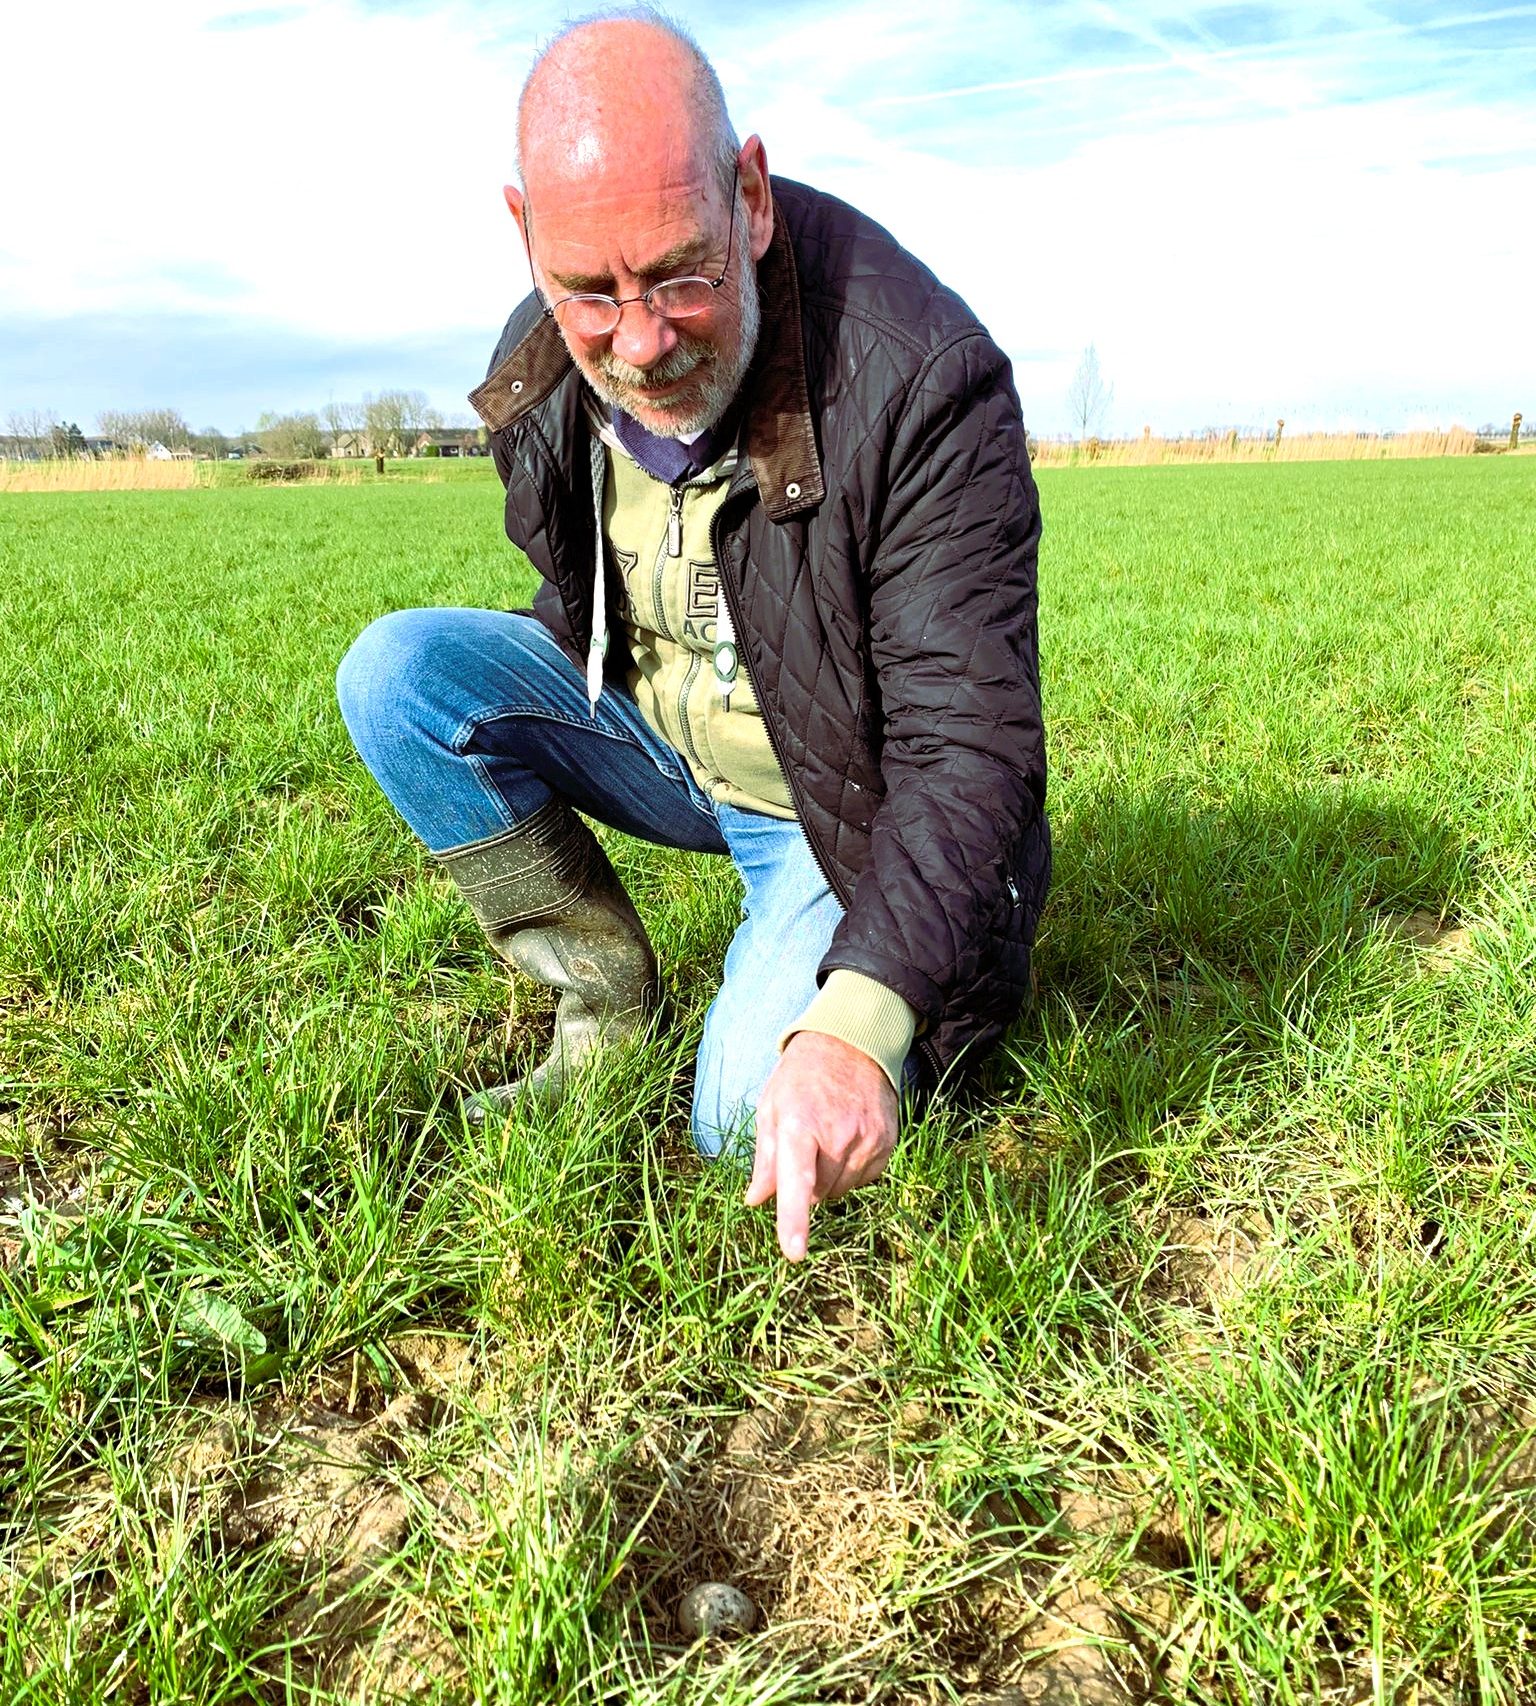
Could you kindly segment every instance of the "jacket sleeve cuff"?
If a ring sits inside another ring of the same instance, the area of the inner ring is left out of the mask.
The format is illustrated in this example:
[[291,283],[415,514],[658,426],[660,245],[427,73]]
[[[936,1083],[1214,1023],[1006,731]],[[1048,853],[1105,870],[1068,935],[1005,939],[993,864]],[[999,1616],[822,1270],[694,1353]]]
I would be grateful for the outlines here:
[[901,1089],[903,1066],[914,1037],[916,1018],[914,1010],[901,996],[873,979],[849,969],[834,969],[802,1015],[782,1034],[778,1045],[780,1052],[799,1031],[813,1031],[836,1037],[869,1055],[883,1070],[899,1096]]

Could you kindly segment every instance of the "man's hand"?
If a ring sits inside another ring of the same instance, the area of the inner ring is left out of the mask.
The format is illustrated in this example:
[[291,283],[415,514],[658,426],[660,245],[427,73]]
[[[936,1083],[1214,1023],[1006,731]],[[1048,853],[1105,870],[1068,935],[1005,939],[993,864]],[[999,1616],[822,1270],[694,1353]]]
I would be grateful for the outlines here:
[[745,1201],[755,1207],[776,1196],[778,1240],[785,1258],[799,1262],[806,1254],[811,1205],[834,1199],[880,1176],[896,1141],[898,1100],[887,1076],[869,1055],[834,1036],[806,1030],[791,1038],[766,1086],[757,1108],[754,1168]]

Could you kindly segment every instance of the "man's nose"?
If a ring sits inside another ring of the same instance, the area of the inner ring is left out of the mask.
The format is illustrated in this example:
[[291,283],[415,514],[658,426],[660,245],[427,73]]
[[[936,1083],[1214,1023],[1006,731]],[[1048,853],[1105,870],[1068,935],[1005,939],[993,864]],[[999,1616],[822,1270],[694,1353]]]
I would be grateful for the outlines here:
[[652,310],[642,298],[625,302],[621,309],[619,325],[612,332],[610,340],[613,352],[633,367],[647,369],[666,356],[676,346],[678,333],[672,323]]

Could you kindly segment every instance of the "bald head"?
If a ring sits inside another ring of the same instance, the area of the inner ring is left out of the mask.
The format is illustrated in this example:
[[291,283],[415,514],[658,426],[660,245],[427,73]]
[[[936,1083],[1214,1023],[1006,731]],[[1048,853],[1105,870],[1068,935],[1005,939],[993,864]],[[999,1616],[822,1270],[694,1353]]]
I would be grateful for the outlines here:
[[[715,73],[687,34],[647,7],[587,18],[560,33],[532,67],[519,104],[518,127],[523,186],[504,185],[507,206],[521,228],[536,291],[592,391],[654,432],[687,438],[718,423],[739,393],[752,359],[759,325],[756,269],[775,237],[773,194],[764,145],[756,135],[738,147]],[[590,304],[604,297],[618,318],[595,332]],[[655,295],[656,287],[692,282],[693,296]],[[587,302],[586,317],[566,302]]]
[[738,148],[717,76],[699,48],[682,29],[649,7],[636,7],[590,17],[567,26],[546,47],[529,72],[518,106],[518,153],[525,189],[535,206],[552,189],[556,194],[637,168],[730,183]]

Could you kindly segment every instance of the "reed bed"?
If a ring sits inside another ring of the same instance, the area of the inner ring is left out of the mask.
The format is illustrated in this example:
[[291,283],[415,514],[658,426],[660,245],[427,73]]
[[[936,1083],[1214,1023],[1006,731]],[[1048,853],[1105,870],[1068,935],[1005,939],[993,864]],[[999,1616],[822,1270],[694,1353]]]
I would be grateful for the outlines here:
[[197,461],[178,459],[164,460],[139,457],[63,457],[34,461],[0,460],[0,492],[33,493],[58,493],[94,491],[189,490],[204,482]]
[[[359,485],[376,479],[371,462],[315,460],[285,461],[266,459],[222,462],[118,456],[105,458],[61,458],[38,461],[0,460],[0,492],[59,493],[105,491],[186,490],[250,484],[294,485],[299,484]],[[420,472],[413,477],[430,482],[438,476]],[[398,475],[403,464],[391,463],[390,475]]]
[[1039,441],[1033,459],[1038,466],[1075,466],[1087,463],[1111,466],[1144,466],[1236,462],[1374,460],[1472,455],[1479,445],[1475,432],[1458,427],[1443,431],[1391,435],[1315,434],[1258,438],[1230,434],[1170,439],[1146,434],[1130,440]]

